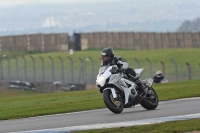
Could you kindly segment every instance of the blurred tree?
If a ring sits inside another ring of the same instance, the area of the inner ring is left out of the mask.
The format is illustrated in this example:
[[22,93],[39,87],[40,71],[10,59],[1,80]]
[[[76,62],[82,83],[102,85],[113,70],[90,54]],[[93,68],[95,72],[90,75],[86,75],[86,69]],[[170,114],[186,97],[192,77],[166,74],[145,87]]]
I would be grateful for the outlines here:
[[198,18],[194,19],[191,23],[191,21],[187,20],[184,22],[182,24],[177,30],[179,32],[200,32],[200,18]]

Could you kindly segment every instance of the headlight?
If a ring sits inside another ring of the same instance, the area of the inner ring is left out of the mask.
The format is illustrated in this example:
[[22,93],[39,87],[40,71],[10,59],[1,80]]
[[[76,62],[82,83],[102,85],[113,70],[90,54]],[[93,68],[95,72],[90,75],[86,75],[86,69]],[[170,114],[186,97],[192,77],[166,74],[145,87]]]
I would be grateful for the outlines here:
[[105,78],[101,76],[96,80],[97,85],[100,85],[101,87],[104,86],[105,82]]
[[105,80],[104,77],[100,77],[98,80],[98,82],[101,82]]
[[97,84],[100,84],[105,81],[105,78],[103,77],[99,77],[97,80]]

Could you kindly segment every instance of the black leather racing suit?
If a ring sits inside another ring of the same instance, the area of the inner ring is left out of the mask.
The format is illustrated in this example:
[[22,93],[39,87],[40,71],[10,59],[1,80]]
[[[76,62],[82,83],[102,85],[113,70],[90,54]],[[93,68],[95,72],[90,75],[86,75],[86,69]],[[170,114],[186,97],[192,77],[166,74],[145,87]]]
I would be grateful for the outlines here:
[[161,82],[164,78],[164,76],[160,75],[162,76],[155,75],[153,78],[154,83],[161,83]]

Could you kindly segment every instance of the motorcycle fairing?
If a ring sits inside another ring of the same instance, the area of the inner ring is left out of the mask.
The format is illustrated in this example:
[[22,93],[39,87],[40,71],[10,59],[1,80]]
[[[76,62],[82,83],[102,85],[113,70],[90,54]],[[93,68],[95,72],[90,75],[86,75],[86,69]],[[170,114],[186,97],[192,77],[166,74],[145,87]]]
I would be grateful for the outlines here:
[[111,74],[110,69],[111,71],[112,67],[108,67],[105,72],[102,73],[101,70],[97,76],[96,84],[101,86],[102,88],[105,84],[106,80]]
[[[129,100],[129,97],[134,98],[137,96],[137,92],[135,88],[136,88],[137,85],[135,83],[128,80],[124,78],[123,78],[118,74],[114,74],[112,75],[111,75],[110,79],[108,83],[108,84],[112,84],[118,88],[122,91],[124,92],[125,98],[125,104],[127,104]],[[133,88],[134,94],[131,93],[131,91]],[[129,88],[127,85],[128,83],[130,86]]]

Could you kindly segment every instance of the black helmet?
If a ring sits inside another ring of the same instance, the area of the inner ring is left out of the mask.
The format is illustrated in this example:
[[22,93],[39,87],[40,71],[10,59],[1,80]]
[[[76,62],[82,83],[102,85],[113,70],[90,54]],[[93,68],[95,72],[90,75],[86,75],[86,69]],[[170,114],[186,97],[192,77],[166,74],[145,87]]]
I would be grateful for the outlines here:
[[105,48],[103,49],[101,54],[102,54],[103,63],[106,64],[111,63],[114,58],[114,54],[113,50],[109,47],[107,48]]

